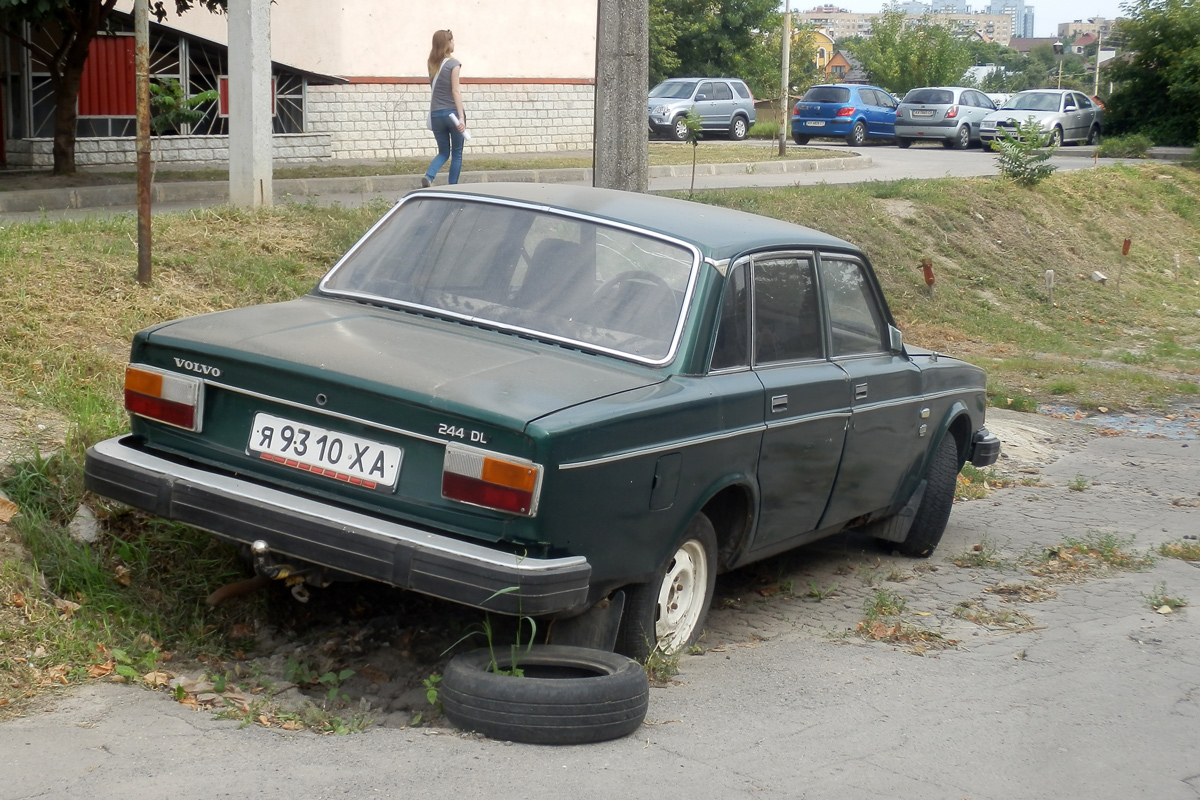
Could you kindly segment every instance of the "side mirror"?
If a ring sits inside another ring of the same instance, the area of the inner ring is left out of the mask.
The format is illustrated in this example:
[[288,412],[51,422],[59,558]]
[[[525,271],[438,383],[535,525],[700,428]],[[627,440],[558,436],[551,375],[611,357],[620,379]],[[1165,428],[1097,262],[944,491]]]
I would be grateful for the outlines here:
[[1064,107],[1064,112],[1074,111],[1077,110],[1077,106],[1072,103],[1067,103]]
[[889,339],[889,348],[892,353],[897,354],[903,354],[904,350],[902,333],[898,328],[893,325],[888,325]]

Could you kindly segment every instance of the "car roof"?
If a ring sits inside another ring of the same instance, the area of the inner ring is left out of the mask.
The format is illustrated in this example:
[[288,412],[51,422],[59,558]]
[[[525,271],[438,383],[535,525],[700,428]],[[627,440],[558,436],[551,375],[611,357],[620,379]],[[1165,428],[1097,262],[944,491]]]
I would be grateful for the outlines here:
[[832,248],[860,253],[859,248],[841,239],[806,227],[759,215],[664,196],[567,184],[489,183],[446,186],[421,191],[433,194],[451,194],[518,202],[558,210],[577,213],[615,223],[667,235],[694,245],[706,257],[719,261],[753,250],[768,247]]

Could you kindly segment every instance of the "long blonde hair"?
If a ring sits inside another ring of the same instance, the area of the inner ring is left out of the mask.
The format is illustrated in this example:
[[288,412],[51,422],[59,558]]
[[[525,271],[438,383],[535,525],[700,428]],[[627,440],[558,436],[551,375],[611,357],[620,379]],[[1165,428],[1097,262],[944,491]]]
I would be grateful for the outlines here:
[[437,74],[443,61],[451,55],[453,36],[452,31],[448,30],[436,30],[432,38],[432,48],[427,63],[428,72],[431,79]]

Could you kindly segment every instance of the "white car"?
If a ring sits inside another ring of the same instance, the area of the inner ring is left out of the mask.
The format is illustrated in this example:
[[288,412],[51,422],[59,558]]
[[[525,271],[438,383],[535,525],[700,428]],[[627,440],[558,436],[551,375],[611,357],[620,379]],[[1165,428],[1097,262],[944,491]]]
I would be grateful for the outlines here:
[[980,124],[980,138],[985,144],[1002,137],[1004,132],[1014,134],[1017,125],[1031,118],[1039,123],[1043,132],[1049,134],[1049,146],[1056,146],[1070,142],[1092,144],[1098,143],[1103,130],[1103,108],[1082,93],[1072,90],[1039,89],[1019,92],[1011,97],[999,110],[984,117]]

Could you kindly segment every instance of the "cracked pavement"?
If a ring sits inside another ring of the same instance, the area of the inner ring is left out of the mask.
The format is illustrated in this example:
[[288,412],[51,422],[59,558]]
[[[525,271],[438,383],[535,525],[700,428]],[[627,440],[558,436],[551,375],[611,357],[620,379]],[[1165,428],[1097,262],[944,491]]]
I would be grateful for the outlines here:
[[[373,727],[363,734],[339,737],[247,727],[175,704],[166,694],[99,683],[57,697],[49,708],[0,725],[0,798],[319,798],[353,796],[445,798],[608,798],[666,791],[695,798],[753,797],[962,799],[1043,797],[1200,799],[1200,606],[1159,614],[1146,599],[1156,592],[1200,604],[1200,564],[1155,556],[1146,569],[1032,574],[1052,547],[1107,538],[1140,555],[1200,532],[1200,440],[1097,435],[1078,423],[990,410],[988,425],[1002,437],[1008,454],[996,470],[1028,481],[955,506],[943,543],[927,562],[893,557],[856,533],[835,537],[721,578],[700,654],[683,656],[673,684],[653,689],[646,724],[624,740],[574,747],[519,746],[436,728]],[[857,631],[866,604],[881,591],[904,598],[903,624],[939,646],[871,640]],[[987,614],[972,622],[962,610]]]

